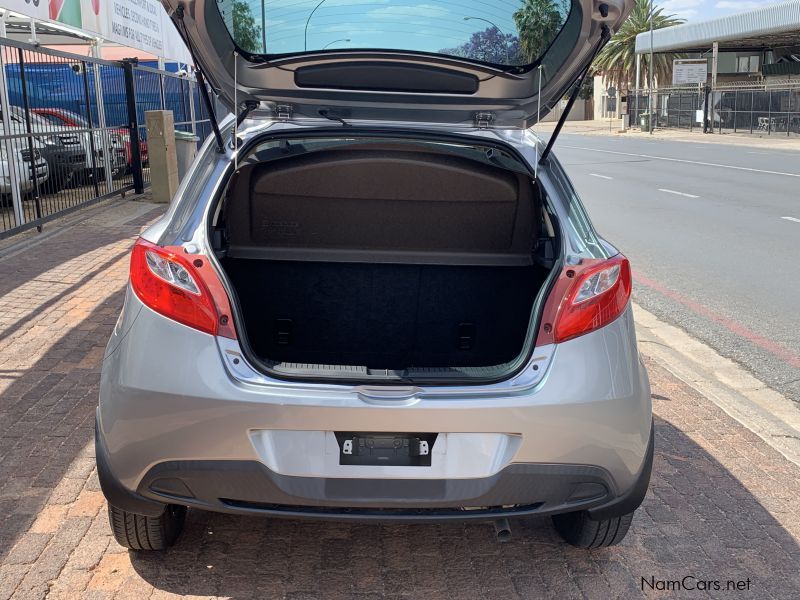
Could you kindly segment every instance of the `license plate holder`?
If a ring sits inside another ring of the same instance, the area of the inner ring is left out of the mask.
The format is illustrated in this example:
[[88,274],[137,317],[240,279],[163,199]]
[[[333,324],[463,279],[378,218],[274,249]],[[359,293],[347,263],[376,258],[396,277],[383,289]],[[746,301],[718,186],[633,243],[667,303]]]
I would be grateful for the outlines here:
[[430,467],[433,447],[439,433],[408,433],[334,432],[339,448],[339,465],[406,466]]

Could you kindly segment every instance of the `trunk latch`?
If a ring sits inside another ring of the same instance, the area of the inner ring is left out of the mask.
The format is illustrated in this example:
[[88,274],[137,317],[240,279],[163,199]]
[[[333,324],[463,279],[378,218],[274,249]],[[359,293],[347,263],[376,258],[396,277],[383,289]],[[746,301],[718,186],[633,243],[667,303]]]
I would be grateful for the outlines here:
[[475,124],[478,129],[486,129],[490,128],[492,123],[494,119],[494,114],[490,112],[478,112],[475,116]]
[[291,120],[292,110],[291,105],[287,104],[280,104],[276,106],[274,111],[278,120],[283,122]]

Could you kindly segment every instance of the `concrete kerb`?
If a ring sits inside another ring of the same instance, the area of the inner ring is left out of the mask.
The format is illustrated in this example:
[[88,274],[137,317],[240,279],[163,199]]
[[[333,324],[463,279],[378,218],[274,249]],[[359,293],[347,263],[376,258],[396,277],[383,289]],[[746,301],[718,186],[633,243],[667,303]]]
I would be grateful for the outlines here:
[[[609,130],[609,123],[607,119],[584,121],[569,121],[564,124],[562,134],[570,134],[617,138],[627,138],[656,141],[662,140],[712,144],[722,144],[756,148],[783,150],[795,150],[800,151],[800,137],[796,136],[792,137],[778,134],[767,135],[762,133],[750,134],[746,132],[734,133],[722,133],[704,134],[698,130],[691,131],[679,129],[656,129],[652,135],[646,132],[642,132],[637,129],[628,129],[625,133],[620,133],[620,120],[615,118],[612,122],[612,131]],[[554,129],[554,123],[546,122],[531,129],[541,137],[548,137]]]
[[800,411],[797,404],[767,386],[732,360],[724,357],[708,346],[697,340],[681,329],[661,321],[652,314],[634,303],[634,312],[641,353],[651,358],[681,380],[699,392],[789,460],[800,466]]

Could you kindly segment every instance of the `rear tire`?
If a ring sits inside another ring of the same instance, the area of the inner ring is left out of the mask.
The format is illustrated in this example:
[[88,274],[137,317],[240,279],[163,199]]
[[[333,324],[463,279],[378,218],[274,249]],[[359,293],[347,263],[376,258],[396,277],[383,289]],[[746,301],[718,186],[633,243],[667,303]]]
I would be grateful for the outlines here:
[[580,548],[598,548],[616,545],[622,541],[630,528],[634,512],[628,513],[618,517],[600,520],[592,520],[586,511],[571,512],[553,516],[553,522],[556,530],[567,543]]
[[109,521],[113,534],[117,542],[124,547],[134,550],[164,550],[173,545],[183,529],[186,515],[186,506],[168,505],[160,516],[154,517],[132,513],[108,504]]

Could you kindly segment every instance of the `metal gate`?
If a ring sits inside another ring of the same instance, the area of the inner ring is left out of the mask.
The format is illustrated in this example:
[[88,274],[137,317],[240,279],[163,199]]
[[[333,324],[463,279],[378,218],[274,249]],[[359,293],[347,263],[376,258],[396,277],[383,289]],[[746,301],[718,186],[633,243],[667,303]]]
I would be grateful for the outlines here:
[[[652,114],[654,126],[658,128],[688,129],[703,128],[704,118],[709,129],[718,132],[738,132],[790,136],[800,135],[800,83],[796,79],[787,81],[726,83],[712,90],[703,88],[665,88],[653,90],[652,94],[646,90],[630,94],[628,102],[631,126],[638,127],[641,115]],[[652,100],[653,110],[648,109]]]
[[[630,116],[631,126],[638,127],[642,115],[652,115],[653,126],[657,128],[668,128],[693,130],[698,127],[702,128],[702,119],[697,119],[697,110],[702,111],[704,99],[704,90],[695,86],[691,88],[670,88],[653,90],[652,94],[646,90],[640,90],[638,94],[634,92],[630,93],[627,104]],[[649,110],[651,101],[653,105],[653,111]]]
[[65,53],[0,37],[0,238],[33,227],[41,228],[44,223],[76,209],[109,197],[131,191],[141,192],[150,180],[144,111],[162,108],[173,111],[177,129],[194,133],[203,141],[211,128],[201,104],[196,82],[184,76],[139,65],[134,61],[110,61]]

